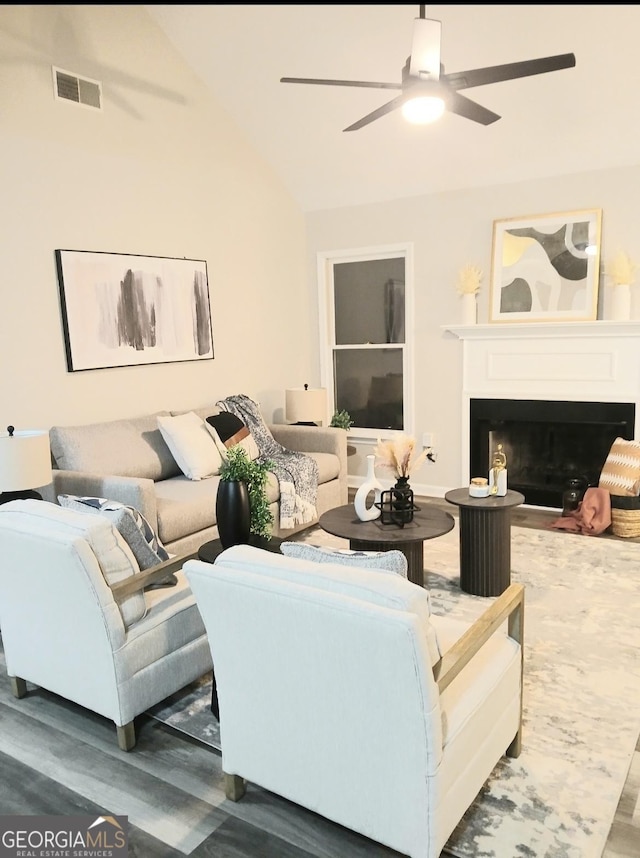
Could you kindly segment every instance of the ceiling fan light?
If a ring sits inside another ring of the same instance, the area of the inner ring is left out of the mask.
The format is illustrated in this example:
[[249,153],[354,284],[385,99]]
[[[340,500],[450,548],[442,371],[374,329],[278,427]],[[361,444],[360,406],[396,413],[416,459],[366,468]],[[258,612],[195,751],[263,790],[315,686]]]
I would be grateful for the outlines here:
[[413,124],[427,124],[436,121],[443,115],[445,108],[445,103],[442,98],[434,96],[420,96],[408,100],[402,106],[402,113],[405,119]]

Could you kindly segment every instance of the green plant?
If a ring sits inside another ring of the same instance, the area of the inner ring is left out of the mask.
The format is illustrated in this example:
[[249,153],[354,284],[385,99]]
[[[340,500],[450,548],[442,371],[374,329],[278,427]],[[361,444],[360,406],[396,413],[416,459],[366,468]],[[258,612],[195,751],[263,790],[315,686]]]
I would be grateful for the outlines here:
[[269,502],[266,495],[266,486],[268,478],[268,473],[274,463],[269,460],[264,461],[250,460],[244,448],[239,445],[235,445],[227,451],[220,468],[220,479],[224,481],[244,481],[247,485],[249,494],[251,518],[250,532],[267,540],[271,539],[271,531],[274,517],[269,507]]
[[343,428],[348,431],[354,424],[349,413],[345,410],[341,410],[334,413],[329,426],[336,428]]

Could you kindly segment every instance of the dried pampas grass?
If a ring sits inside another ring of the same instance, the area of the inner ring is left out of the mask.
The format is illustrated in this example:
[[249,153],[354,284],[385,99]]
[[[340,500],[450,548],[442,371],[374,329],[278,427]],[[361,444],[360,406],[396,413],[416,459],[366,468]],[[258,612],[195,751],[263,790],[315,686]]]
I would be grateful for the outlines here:
[[427,457],[428,449],[424,449],[416,457],[415,453],[416,443],[415,438],[404,435],[392,440],[383,442],[379,439],[374,451],[376,458],[376,464],[383,468],[392,472],[396,478],[403,477],[408,477],[423,464]]
[[607,269],[607,273],[611,281],[612,285],[623,285],[627,284],[631,285],[635,279],[635,273],[638,267],[631,259],[627,253],[620,251],[614,257]]
[[476,294],[479,290],[483,275],[481,269],[473,265],[467,264],[460,271],[458,276],[457,289],[458,293],[462,295],[467,294]]

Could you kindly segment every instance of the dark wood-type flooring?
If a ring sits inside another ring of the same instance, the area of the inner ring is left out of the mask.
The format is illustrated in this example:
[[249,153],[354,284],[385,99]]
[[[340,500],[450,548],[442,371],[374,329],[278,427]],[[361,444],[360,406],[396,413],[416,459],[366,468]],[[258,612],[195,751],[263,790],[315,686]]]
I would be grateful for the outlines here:
[[[18,701],[12,696],[7,677],[1,673],[0,686],[0,814],[97,815],[127,815],[129,822],[129,856],[149,858],[189,855],[199,858],[378,858],[398,854],[251,784],[244,799],[235,804],[224,799],[220,754],[144,716],[138,719],[138,744],[130,754],[118,750],[114,726],[109,721],[31,685],[27,697]],[[635,754],[603,858],[638,858],[640,854],[640,744]],[[555,514],[519,508],[513,512],[513,522],[521,526],[542,527]],[[455,515],[457,510],[442,500],[421,498],[421,502],[436,503]]]

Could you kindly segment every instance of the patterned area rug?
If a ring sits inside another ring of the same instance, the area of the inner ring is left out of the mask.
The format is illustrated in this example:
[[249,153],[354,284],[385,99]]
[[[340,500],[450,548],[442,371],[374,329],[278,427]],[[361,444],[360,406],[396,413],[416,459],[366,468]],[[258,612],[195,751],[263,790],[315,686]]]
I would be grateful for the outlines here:
[[[518,760],[503,758],[451,837],[444,852],[457,858],[601,858],[640,730],[640,624],[636,618],[640,600],[640,544],[611,539],[513,527],[512,532],[512,580],[525,584],[525,669],[523,749]],[[452,532],[425,543],[425,560],[434,613],[474,620],[492,600],[460,593],[458,575],[458,525]],[[186,691],[155,708],[148,714],[219,749],[219,728],[209,709],[211,690],[210,676]],[[347,542],[315,528],[304,533],[297,541],[347,548]]]

